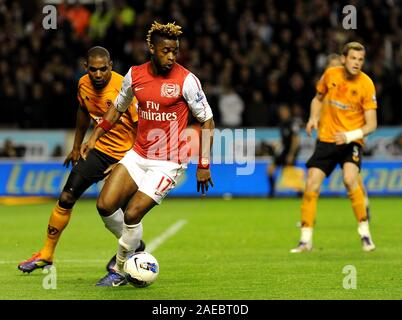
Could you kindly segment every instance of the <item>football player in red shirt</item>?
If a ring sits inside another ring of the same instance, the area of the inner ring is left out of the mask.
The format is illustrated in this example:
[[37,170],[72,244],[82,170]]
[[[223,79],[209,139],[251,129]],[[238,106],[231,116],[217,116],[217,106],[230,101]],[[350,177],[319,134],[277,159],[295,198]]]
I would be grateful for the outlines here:
[[97,202],[98,211],[101,216],[109,216],[120,207],[125,207],[123,230],[119,242],[115,266],[96,285],[101,286],[119,286],[127,283],[123,273],[123,265],[130,254],[135,251],[142,237],[142,226],[141,221],[145,214],[161,201],[177,183],[187,167],[189,149],[185,132],[189,110],[201,124],[200,155],[197,171],[197,192],[201,187],[202,195],[208,190],[209,185],[213,186],[210,170],[210,150],[212,143],[214,126],[213,115],[200,83],[196,76],[175,61],[179,51],[179,36],[182,32],[181,27],[173,23],[161,24],[154,22],[148,32],[147,41],[151,57],[150,61],[138,66],[131,67],[125,77],[119,94],[111,107],[96,128],[87,142],[82,145],[81,154],[84,159],[100,137],[111,129],[126,110],[135,96],[138,101],[138,130],[135,145],[125,156],[113,170],[102,190]]

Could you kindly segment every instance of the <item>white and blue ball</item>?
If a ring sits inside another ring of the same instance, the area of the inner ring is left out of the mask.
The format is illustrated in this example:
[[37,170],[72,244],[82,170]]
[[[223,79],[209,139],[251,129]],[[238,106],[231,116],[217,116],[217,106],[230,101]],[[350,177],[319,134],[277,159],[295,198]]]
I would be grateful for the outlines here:
[[127,281],[131,284],[136,287],[145,287],[151,285],[157,279],[159,272],[159,266],[158,262],[154,256],[147,252],[144,251],[135,253],[129,257],[126,261],[124,265],[124,270]]

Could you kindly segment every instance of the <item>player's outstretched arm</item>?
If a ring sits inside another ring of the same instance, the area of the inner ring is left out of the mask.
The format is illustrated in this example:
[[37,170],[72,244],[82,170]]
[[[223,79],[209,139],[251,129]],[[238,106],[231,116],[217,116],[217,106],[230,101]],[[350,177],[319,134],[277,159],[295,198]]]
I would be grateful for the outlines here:
[[89,114],[86,109],[83,109],[80,105],[77,111],[75,135],[73,147],[72,151],[68,154],[64,161],[63,166],[68,167],[71,161],[74,166],[80,157],[80,148],[88,128],[90,124],[91,119]]
[[210,184],[213,188],[213,183],[210,170],[210,152],[213,142],[213,132],[215,127],[213,118],[210,119],[201,124],[200,149],[200,154],[199,161],[196,174],[197,180],[197,193],[201,188],[202,195],[204,195],[208,188]]
[[96,141],[108,131],[111,129],[121,116],[122,112],[118,111],[113,105],[104,115],[101,120],[95,128],[87,142],[83,143],[81,146],[81,151],[80,153],[84,160],[86,160],[88,153],[95,147]]

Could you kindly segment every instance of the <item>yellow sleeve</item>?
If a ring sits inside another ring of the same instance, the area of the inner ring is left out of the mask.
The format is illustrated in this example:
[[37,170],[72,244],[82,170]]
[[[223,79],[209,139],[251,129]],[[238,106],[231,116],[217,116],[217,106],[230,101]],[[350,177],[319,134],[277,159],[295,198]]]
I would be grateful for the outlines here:
[[316,85],[316,91],[321,94],[324,95],[326,94],[328,90],[327,88],[328,70],[326,70],[319,80]]
[[376,96],[375,87],[371,79],[367,79],[365,87],[365,94],[363,100],[363,108],[364,110],[375,109],[377,108],[377,103]]
[[83,99],[80,94],[80,86],[79,84],[77,91],[77,97],[79,104],[79,105],[81,108],[85,108],[85,105]]

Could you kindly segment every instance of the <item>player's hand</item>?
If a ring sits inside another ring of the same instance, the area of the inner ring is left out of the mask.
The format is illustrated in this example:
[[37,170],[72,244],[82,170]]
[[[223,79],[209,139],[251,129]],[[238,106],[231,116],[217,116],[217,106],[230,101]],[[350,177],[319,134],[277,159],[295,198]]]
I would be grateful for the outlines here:
[[334,134],[334,137],[336,145],[340,145],[345,144],[347,143],[347,139],[345,134],[342,132],[338,132]]
[[95,146],[95,141],[94,143],[91,139],[81,145],[81,147],[80,154],[83,159],[86,160],[89,153]]
[[309,137],[311,137],[312,131],[318,129],[318,121],[319,120],[310,118],[307,123],[306,126],[306,131]]
[[114,168],[119,164],[117,163],[115,163],[111,165],[104,171],[104,173],[106,176],[110,174]]
[[68,167],[70,163],[70,161],[73,166],[76,165],[80,157],[80,151],[75,149],[73,149],[67,156],[64,161],[63,166]]
[[212,188],[213,186],[213,182],[211,176],[210,169],[207,169],[197,168],[196,176],[197,178],[197,192],[199,192],[201,187],[202,196],[203,195],[205,195],[208,190],[210,184]]

